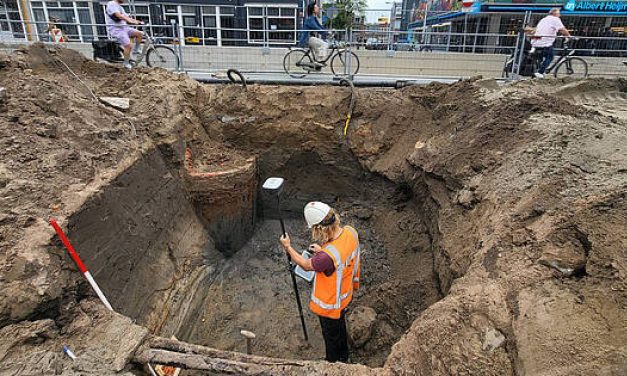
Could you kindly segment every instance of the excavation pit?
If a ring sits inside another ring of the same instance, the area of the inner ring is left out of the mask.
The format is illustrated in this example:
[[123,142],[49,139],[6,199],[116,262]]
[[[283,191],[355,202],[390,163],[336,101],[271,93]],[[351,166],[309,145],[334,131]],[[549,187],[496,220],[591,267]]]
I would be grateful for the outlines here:
[[[419,313],[441,297],[433,267],[434,262],[429,228],[431,219],[424,216],[426,203],[409,190],[363,170],[349,153],[339,153],[342,159],[323,162],[315,152],[296,153],[276,169],[263,157],[234,158],[207,173],[188,147],[180,181],[172,175],[158,152],[149,153],[126,171],[94,201],[86,205],[70,222],[72,238],[89,265],[100,265],[95,275],[117,309],[159,335],[226,350],[246,352],[246,341],[239,332],[246,329],[256,334],[251,350],[255,355],[299,359],[324,359],[324,346],[317,317],[308,310],[310,286],[299,278],[298,283],[310,339],[308,344],[304,340],[285,256],[278,242],[280,230],[276,209],[276,199],[260,192],[259,179],[272,175],[286,178],[282,201],[282,213],[294,247],[302,252],[311,242],[302,214],[305,203],[314,199],[327,202],[338,210],[343,224],[350,224],[359,231],[362,248],[362,283],[354,298],[348,318],[349,328],[353,326],[351,361],[381,367],[391,348]],[[147,213],[159,213],[162,223],[146,223]]]
[[[179,365],[213,374],[437,375],[446,374],[517,375],[624,374],[625,365],[626,189],[626,88],[624,80],[536,80],[501,86],[489,81],[469,80],[450,85],[413,86],[397,90],[356,88],[357,102],[345,137],[344,130],[352,92],[347,87],[203,86],[185,77],[158,70],[124,70],[87,61],[74,51],[39,45],[1,58],[0,78],[7,94],[0,105],[0,198],[0,365],[7,374],[146,374],[145,362]],[[284,212],[294,243],[300,250],[309,243],[301,211],[305,202],[316,199],[330,203],[360,232],[363,248],[363,284],[352,305],[352,332],[357,334],[351,361],[371,365],[322,363],[323,352],[318,323],[306,307],[308,288],[299,281],[312,343],[304,344],[284,255],[277,244],[280,225],[258,185],[268,176],[285,177]],[[109,313],[86,283],[47,222],[52,216],[62,226],[118,314]],[[95,101],[88,88],[96,95],[130,98],[130,107],[124,114]],[[256,333],[249,357],[241,329]],[[74,361],[60,352],[67,344],[78,358]],[[167,340],[172,336],[211,348]]]

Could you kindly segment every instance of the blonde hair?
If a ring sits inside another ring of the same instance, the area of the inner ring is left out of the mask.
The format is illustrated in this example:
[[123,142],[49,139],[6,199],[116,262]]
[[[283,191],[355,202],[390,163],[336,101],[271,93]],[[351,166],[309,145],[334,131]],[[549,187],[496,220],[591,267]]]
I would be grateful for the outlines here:
[[335,210],[331,208],[329,212],[321,222],[322,223],[327,223],[331,220],[332,216],[335,216],[335,220],[330,224],[325,226],[320,224],[314,225],[311,230],[311,235],[314,241],[317,241],[323,244],[330,242],[334,238],[335,234],[340,227],[340,216]]

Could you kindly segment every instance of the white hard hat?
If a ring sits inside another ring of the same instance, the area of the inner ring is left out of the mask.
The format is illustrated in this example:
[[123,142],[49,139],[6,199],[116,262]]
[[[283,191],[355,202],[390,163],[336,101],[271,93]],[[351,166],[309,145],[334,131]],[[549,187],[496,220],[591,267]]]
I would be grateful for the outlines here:
[[304,209],[304,216],[309,228],[315,225],[320,223],[327,215],[331,209],[329,205],[321,202],[309,202]]

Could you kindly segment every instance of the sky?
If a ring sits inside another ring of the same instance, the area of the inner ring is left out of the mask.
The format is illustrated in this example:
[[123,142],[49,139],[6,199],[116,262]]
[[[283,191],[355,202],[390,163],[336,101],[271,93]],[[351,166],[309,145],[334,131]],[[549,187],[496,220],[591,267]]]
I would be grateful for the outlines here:
[[[373,23],[377,21],[378,17],[382,16],[386,17],[390,17],[390,11],[392,7],[392,0],[367,0],[368,7],[368,11],[366,13],[366,21],[369,23]],[[403,1],[397,0],[398,3]]]
[[[366,11],[366,23],[376,23],[379,17],[390,17],[393,0],[366,0],[368,7]],[[402,0],[396,0],[397,3],[402,4]]]

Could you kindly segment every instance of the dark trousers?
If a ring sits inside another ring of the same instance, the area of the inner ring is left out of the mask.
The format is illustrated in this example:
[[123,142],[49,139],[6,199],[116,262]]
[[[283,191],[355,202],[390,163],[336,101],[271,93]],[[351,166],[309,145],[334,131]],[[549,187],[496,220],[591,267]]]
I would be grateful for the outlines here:
[[338,361],[346,363],[348,360],[348,351],[347,334],[345,316],[346,311],[343,310],[339,319],[333,319],[319,316],[322,332],[325,344],[326,354],[326,360],[329,362],[336,362]]
[[547,47],[541,48],[538,49],[540,54],[541,61],[539,66],[538,73],[544,74],[546,70],[552,62],[554,58],[554,50],[552,46],[551,47]]

